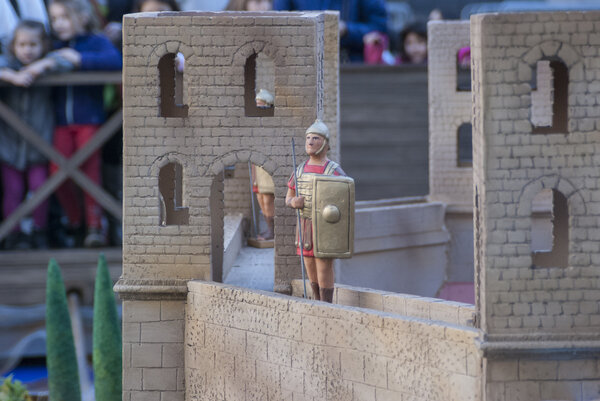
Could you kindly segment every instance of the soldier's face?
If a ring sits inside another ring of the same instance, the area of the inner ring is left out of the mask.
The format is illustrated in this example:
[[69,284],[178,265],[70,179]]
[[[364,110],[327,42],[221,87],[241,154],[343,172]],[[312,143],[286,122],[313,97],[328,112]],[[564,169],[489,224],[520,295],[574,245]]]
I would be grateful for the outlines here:
[[317,134],[309,133],[306,137],[305,148],[306,152],[309,156],[317,154],[322,147],[325,140],[325,138]]

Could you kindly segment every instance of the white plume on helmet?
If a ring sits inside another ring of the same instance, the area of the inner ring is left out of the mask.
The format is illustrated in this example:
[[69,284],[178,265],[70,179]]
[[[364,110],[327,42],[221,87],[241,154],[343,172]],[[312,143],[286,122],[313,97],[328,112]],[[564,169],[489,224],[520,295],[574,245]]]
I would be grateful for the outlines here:
[[261,100],[267,104],[267,105],[272,106],[274,102],[274,96],[268,91],[264,89],[260,89],[256,95],[255,99],[257,100]]

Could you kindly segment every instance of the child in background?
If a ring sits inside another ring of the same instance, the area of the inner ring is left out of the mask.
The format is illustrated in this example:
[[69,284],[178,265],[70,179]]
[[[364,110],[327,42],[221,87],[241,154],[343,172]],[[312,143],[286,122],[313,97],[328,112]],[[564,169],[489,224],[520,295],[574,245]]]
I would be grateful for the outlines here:
[[393,65],[397,63],[396,57],[392,55],[389,49],[389,39],[387,35],[380,32],[375,31],[366,34],[363,38],[364,47],[363,54],[364,63],[370,65]]
[[[22,87],[10,87],[2,89],[1,99],[27,124],[47,142],[51,144],[54,125],[54,112],[51,100],[50,87],[39,87],[27,88],[37,76],[49,70],[64,71],[72,69],[72,64],[53,53],[44,58],[50,47],[50,43],[43,24],[36,21],[24,20],[16,25],[6,56],[0,56],[0,80]],[[2,212],[5,219],[16,209],[24,198],[27,190],[32,192],[36,190],[47,180],[47,163],[46,158],[5,123],[0,121],[0,166],[4,195]],[[46,230],[47,226],[48,204],[45,200],[33,211],[33,231],[28,235],[21,232],[18,225],[5,240],[5,249],[25,249],[30,247],[47,248]]]
[[427,26],[425,22],[418,21],[407,26],[400,34],[400,55],[399,64],[413,64],[418,65],[427,63]]
[[[94,33],[96,26],[89,3],[85,0],[50,0],[49,13],[53,32],[56,38],[54,46],[58,54],[69,61],[79,70],[120,70],[122,65],[120,53],[105,36]],[[66,157],[70,157],[91,139],[105,119],[103,104],[103,86],[67,86],[58,88],[55,99],[57,126],[54,132],[53,146]],[[68,218],[69,230],[72,234],[77,234],[83,225],[83,212],[78,201],[77,187],[69,180],[56,191],[56,195]],[[107,242],[101,231],[101,209],[95,200],[88,194],[84,194],[85,222],[88,230],[83,245],[87,247],[97,247],[102,246]],[[79,168],[94,182],[100,185],[101,163],[100,151],[95,151]],[[51,173],[57,172],[58,167],[51,163],[50,168]]]
[[417,21],[405,27],[400,34],[399,56],[395,57],[389,52],[389,39],[385,34],[376,31],[368,33],[363,37],[364,47],[364,60],[366,64],[375,65],[389,65],[402,64],[425,65],[427,62],[427,26],[425,22]]

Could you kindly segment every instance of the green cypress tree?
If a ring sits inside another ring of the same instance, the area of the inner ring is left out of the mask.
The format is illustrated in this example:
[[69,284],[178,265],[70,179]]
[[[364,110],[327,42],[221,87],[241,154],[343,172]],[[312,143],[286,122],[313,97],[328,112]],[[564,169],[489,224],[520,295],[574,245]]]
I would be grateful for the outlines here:
[[122,397],[122,351],[121,334],[112,283],[104,255],[101,254],[99,258],[95,284],[93,326],[93,362],[95,382],[95,395],[96,401],[120,401]]
[[49,394],[52,401],[81,401],[81,396],[76,355],[70,317],[68,309],[65,288],[59,266],[55,260],[51,259],[48,266],[46,293],[46,330],[47,336],[46,349],[46,360],[48,375]]

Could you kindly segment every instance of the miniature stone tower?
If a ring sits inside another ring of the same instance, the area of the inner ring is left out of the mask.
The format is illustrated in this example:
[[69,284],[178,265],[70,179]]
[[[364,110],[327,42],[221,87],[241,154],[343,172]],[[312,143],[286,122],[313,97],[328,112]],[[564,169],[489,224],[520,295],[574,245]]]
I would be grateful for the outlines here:
[[[451,209],[472,211],[472,173],[471,154],[463,159],[459,153],[459,146],[461,130],[466,127],[466,134],[470,133],[472,108],[470,88],[459,86],[457,62],[457,54],[461,48],[469,47],[469,21],[437,21],[428,23],[428,81],[429,103],[429,196],[431,200],[446,202]],[[466,139],[471,140],[468,134]]]
[[[223,188],[222,173],[225,166],[248,161],[264,168],[275,181],[275,291],[290,291],[291,279],[300,277],[301,272],[294,248],[294,220],[292,211],[283,205],[287,181],[292,171],[291,138],[296,137],[296,154],[303,155],[304,131],[318,117],[327,123],[331,131],[332,159],[339,159],[338,132],[338,15],[329,12],[284,13],[135,13],[124,18],[124,215],[123,274],[116,288],[123,300],[124,364],[124,399],[152,396],[162,399],[183,399],[183,348],[184,306],[188,281],[194,279],[222,281],[221,267],[223,239]],[[273,85],[275,100],[273,109],[258,109],[254,100],[258,77],[266,78],[260,71],[259,57],[272,59],[274,67]],[[182,73],[178,66],[182,57],[186,62]]]
[[[471,39],[473,62],[473,119],[476,294],[483,354],[485,400],[589,400],[598,398],[598,356],[600,349],[600,233],[598,215],[600,208],[600,159],[597,154],[600,145],[598,101],[600,90],[596,77],[600,70],[600,36],[595,32],[600,20],[599,12],[477,15],[471,18]],[[552,249],[537,250],[531,245],[532,203],[535,196],[544,190],[552,192],[553,230]],[[549,64],[553,77],[552,119],[542,127],[531,119],[536,107],[530,84],[539,62]]]
[[446,203],[444,223],[450,234],[450,243],[445,274],[445,279],[449,282],[473,282],[473,240],[472,191],[473,183],[471,137],[472,98],[470,88],[470,68],[463,68],[457,64],[459,50],[468,48],[470,41],[469,21],[430,21],[428,25],[428,81],[429,105],[429,200]]

